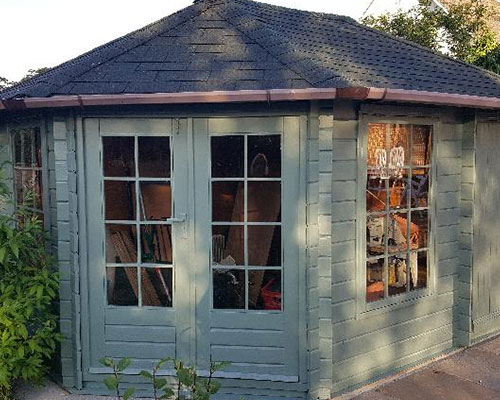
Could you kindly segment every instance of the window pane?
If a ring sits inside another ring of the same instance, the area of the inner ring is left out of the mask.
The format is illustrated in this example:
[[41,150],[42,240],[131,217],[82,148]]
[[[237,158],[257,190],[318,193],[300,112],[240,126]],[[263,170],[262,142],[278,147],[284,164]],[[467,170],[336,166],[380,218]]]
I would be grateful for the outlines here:
[[248,226],[248,264],[254,266],[281,266],[281,226],[253,226]]
[[245,270],[229,269],[213,269],[213,307],[216,309],[245,309]]
[[281,182],[266,182],[248,182],[248,200],[247,204],[248,212],[248,222],[281,222]]
[[429,192],[429,188],[430,172],[429,168],[420,168],[412,170],[411,188],[410,192],[411,198],[410,202],[412,208],[423,207],[427,207],[429,203],[428,200]]
[[367,260],[367,269],[366,273],[367,277],[366,288],[366,301],[370,302],[385,298],[384,297],[384,263],[385,265],[384,257],[376,260]]
[[388,258],[388,290],[389,296],[400,294],[406,292],[407,280],[407,266],[406,253],[402,254]]
[[108,305],[131,306],[138,306],[138,287],[137,268],[133,267],[121,268],[111,267],[106,269]]
[[367,257],[371,257],[379,255],[383,255],[385,252],[385,247],[386,243],[385,238],[385,228],[386,214],[382,215],[372,216],[367,217],[366,230],[367,253]]
[[414,166],[429,165],[431,164],[432,136],[432,126],[415,125],[413,126],[412,149],[412,163]]
[[[386,154],[386,146],[387,128],[386,124],[368,124],[368,140],[367,163],[369,167],[371,167],[379,165],[380,158],[380,154]],[[368,170],[370,175],[371,168],[369,168]]]
[[139,137],[138,141],[139,149],[139,177],[163,177],[167,178],[170,177],[171,170],[170,149],[170,137]]
[[35,151],[34,136],[30,130],[26,129],[27,130],[23,130],[22,141],[23,139],[22,149],[22,153],[23,160],[22,165],[27,167],[34,166],[35,160],[34,155]]
[[278,135],[267,135],[265,136],[248,136],[248,177],[281,177],[281,137]]
[[211,137],[211,151],[212,173],[212,178],[231,177],[244,177],[244,138],[242,135]]
[[212,182],[212,220],[220,222],[240,222],[244,221],[244,182]]
[[37,170],[21,170],[15,169],[14,174],[15,182],[16,198],[17,204],[41,210],[43,209],[43,202],[42,195],[43,191],[42,182],[42,172]]
[[137,263],[137,248],[136,229],[135,225],[106,224],[106,263]]
[[422,251],[418,252],[414,252],[410,253],[411,271],[411,290],[421,289],[427,287],[427,283],[428,279],[427,277],[428,271],[427,272],[428,255],[428,251]]
[[408,219],[408,213],[395,213],[389,215],[388,226],[388,247],[389,253],[396,253],[406,251],[408,247],[407,239]]
[[151,306],[172,307],[172,268],[141,268],[141,286],[142,306]]
[[249,309],[264,310],[281,310],[282,295],[281,291],[281,271],[277,270],[251,270],[249,273],[248,291],[249,303]]
[[162,182],[140,182],[140,212],[141,220],[166,220],[172,216],[172,208],[171,187],[170,183]]
[[229,226],[212,226],[212,260],[214,264],[227,265],[244,265],[244,228],[240,225],[233,225]]
[[110,181],[105,181],[104,184],[105,206],[105,220],[136,220],[136,203],[135,184],[132,182]]
[[368,213],[385,211],[386,207],[387,199],[387,182],[382,179],[372,177],[368,177],[367,181],[366,198],[366,208]]
[[23,144],[24,136],[22,132],[20,131],[16,131],[14,135],[13,141],[14,143],[14,161],[16,166],[24,166],[23,159]]
[[391,125],[390,130],[389,150],[388,159],[388,163],[394,167],[398,164],[409,165],[409,156],[410,130],[408,125]]
[[157,263],[166,264],[172,264],[173,257],[172,252],[172,234],[170,225],[141,225],[141,259],[142,263],[148,263],[153,264]]
[[113,177],[128,177],[135,176],[134,147],[134,137],[103,137],[103,170],[104,176]]
[[40,129],[38,128],[34,128],[33,132],[34,136],[34,149],[33,162],[36,167],[42,167],[42,157],[41,138]]
[[411,245],[412,249],[427,248],[428,246],[429,224],[429,219],[428,210],[419,210],[415,211],[412,211],[411,216],[412,225],[411,226]]
[[408,203],[406,194],[408,190],[407,183],[408,182],[407,175],[409,175],[405,172],[410,170],[404,170],[402,178],[391,178],[389,181],[389,203],[390,209],[397,209],[408,208]]

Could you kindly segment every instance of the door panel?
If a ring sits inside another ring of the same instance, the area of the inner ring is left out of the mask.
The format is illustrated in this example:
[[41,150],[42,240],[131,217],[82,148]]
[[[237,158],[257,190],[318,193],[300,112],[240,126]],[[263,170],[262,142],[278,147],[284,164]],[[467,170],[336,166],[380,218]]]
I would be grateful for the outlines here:
[[97,361],[104,356],[133,358],[132,373],[150,367],[152,361],[169,355],[196,365],[202,375],[208,371],[210,361],[230,361],[231,365],[220,376],[230,378],[291,382],[299,382],[299,342],[304,335],[299,329],[301,316],[305,315],[305,299],[299,283],[305,272],[298,267],[305,224],[300,192],[303,125],[298,117],[274,117],[270,118],[222,118],[185,120],[163,119],[88,119],[84,121],[88,277],[88,351],[84,352],[84,375],[107,372]]
[[[191,350],[184,342],[190,334],[190,318],[185,316],[190,313],[189,278],[185,222],[176,222],[173,218],[187,213],[186,121],[173,121],[169,119],[144,120],[126,119],[90,119],[84,121],[86,177],[87,188],[88,266],[90,331],[90,356],[84,359],[87,372],[98,372],[103,368],[97,361],[102,357],[131,357],[134,362],[132,368],[150,366],[152,361],[166,356],[185,357]],[[183,295],[176,295],[180,287]]]
[[222,375],[233,378],[269,380],[293,382],[299,380],[299,333],[298,329],[299,291],[299,226],[300,139],[299,118],[284,118],[254,119],[244,118],[197,120],[195,124],[195,174],[197,183],[195,200],[196,212],[196,231],[202,233],[197,237],[196,250],[200,276],[206,281],[197,288],[197,360],[199,368],[206,369],[210,361],[231,361],[230,365]]

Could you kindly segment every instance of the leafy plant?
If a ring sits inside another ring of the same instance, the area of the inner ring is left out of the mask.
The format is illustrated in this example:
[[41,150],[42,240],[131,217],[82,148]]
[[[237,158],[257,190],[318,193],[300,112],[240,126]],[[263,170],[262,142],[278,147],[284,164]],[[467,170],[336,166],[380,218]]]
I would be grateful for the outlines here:
[[371,27],[414,42],[436,51],[442,51],[457,59],[489,69],[495,72],[499,70],[498,61],[498,43],[495,32],[493,31],[491,22],[498,13],[490,0],[462,0],[450,1],[446,12],[441,9],[432,9],[430,0],[419,0],[418,4],[407,11],[401,10],[394,13],[389,13],[378,16],[368,16],[362,19],[362,23]]
[[131,387],[127,388],[122,397],[120,390],[120,384],[123,370],[124,371],[130,366],[131,362],[130,358],[124,358],[116,362],[111,358],[103,358],[98,361],[105,366],[111,368],[114,374],[105,377],[103,381],[108,389],[115,392],[118,400],[127,400],[132,397],[135,393],[135,388]]
[[[194,367],[190,365],[186,365],[183,361],[166,357],[153,364],[151,372],[143,370],[139,374],[148,380],[152,385],[154,400],[166,399],[179,400],[208,400],[220,390],[220,382],[214,379],[215,373],[230,364],[226,362],[211,362],[208,377],[204,378],[199,377]],[[116,364],[113,359],[108,358],[104,358],[99,361],[113,370],[113,375],[109,376],[104,379],[104,383],[108,389],[114,391],[119,399],[121,399],[120,395],[119,386],[121,379],[121,374],[130,364],[130,359],[127,358],[119,360]],[[166,378],[159,378],[158,373],[163,366],[171,361],[176,372],[177,381],[176,390],[171,386]],[[135,392],[135,388],[129,388],[123,396],[123,400],[129,399]]]
[[[13,216],[0,215],[0,400],[9,399],[14,380],[21,379],[37,384],[41,382],[48,368],[48,361],[55,351],[57,342],[62,338],[57,332],[57,317],[52,310],[58,291],[58,275],[53,272],[54,260],[46,250],[48,238],[43,228],[42,222],[35,214],[20,207]],[[8,198],[7,190],[0,176],[0,203],[5,204]],[[28,198],[24,204],[29,204]]]

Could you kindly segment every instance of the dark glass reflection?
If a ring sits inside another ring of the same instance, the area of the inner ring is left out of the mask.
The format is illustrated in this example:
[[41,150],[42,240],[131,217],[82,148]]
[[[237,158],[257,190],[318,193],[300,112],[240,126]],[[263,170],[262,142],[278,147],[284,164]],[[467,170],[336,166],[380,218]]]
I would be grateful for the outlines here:
[[138,141],[139,149],[139,177],[160,177],[169,178],[171,173],[170,138],[168,137],[139,137]]
[[248,263],[252,266],[281,266],[281,226],[273,226],[251,225],[248,228]]
[[216,309],[245,309],[245,271],[236,269],[213,269],[213,307]]
[[214,264],[227,265],[225,266],[236,265],[244,265],[244,228],[240,225],[233,225],[229,226],[212,226],[212,260]]
[[249,309],[262,310],[281,310],[282,299],[281,278],[281,271],[277,270],[250,270],[249,273],[248,291],[249,303]]
[[212,178],[239,177],[244,177],[244,137],[241,135],[236,135],[232,136],[220,136],[211,138],[211,151],[212,173]]
[[172,305],[172,268],[141,268],[141,288],[142,306],[171,307]]
[[278,135],[268,135],[262,136],[248,136],[248,177],[281,177],[281,137]]
[[220,182],[212,182],[212,221],[217,222],[240,222],[244,221],[244,182],[233,182],[224,181]]
[[135,176],[134,149],[134,137],[103,137],[103,170],[104,176],[111,177],[130,177]]
[[166,264],[172,264],[173,259],[172,246],[172,233],[170,225],[141,225],[141,257],[142,263],[155,264],[155,263]]
[[127,306],[138,306],[138,287],[137,268],[135,267],[120,268],[116,267],[111,267],[106,269],[107,291],[108,305]]

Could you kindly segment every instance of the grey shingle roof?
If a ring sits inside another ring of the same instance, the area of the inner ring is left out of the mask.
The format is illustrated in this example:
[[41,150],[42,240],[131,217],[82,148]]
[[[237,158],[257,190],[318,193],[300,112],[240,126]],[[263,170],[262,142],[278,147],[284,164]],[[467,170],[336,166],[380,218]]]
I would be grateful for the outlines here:
[[448,93],[500,97],[500,76],[437,54],[419,46],[384,34],[368,28],[347,17],[301,11],[245,0],[199,0],[193,5],[144,28],[95,49],[23,84],[0,93],[1,98],[24,97],[42,97],[71,94],[169,93],[174,92],[261,89],[317,88],[366,86],[386,88],[420,90]]

